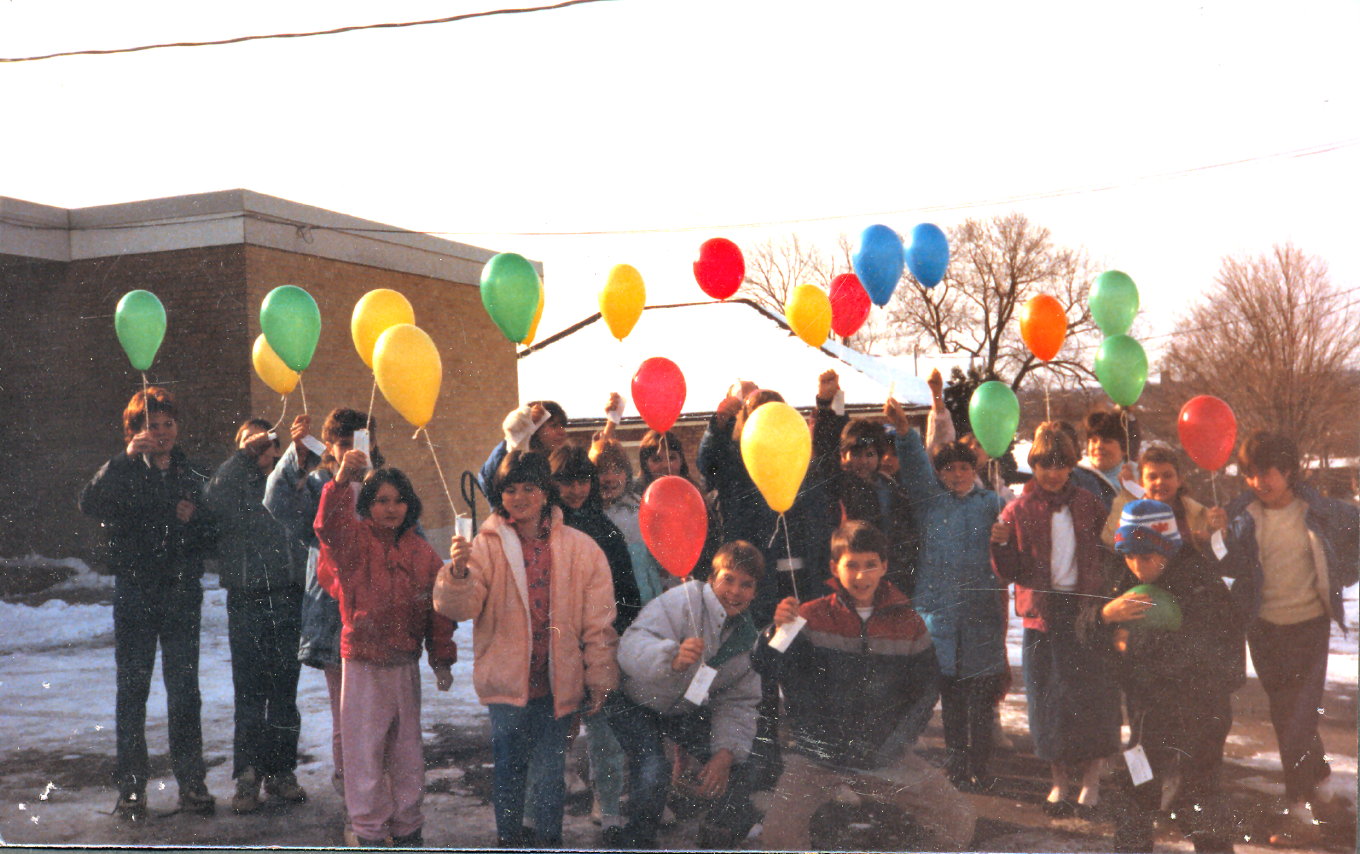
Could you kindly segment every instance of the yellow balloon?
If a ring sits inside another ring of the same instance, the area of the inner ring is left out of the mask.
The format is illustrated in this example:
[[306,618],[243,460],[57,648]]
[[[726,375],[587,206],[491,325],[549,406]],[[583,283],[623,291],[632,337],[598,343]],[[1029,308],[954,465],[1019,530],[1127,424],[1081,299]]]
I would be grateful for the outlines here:
[[540,286],[538,304],[526,338],[521,343],[526,347],[532,345],[542,316],[544,304],[544,289]]
[[389,328],[378,337],[373,353],[373,368],[378,385],[387,401],[408,421],[417,428],[424,427],[432,418],[442,379],[442,364],[436,345],[427,333],[412,324],[399,324]]
[[786,305],[786,318],[790,327],[798,337],[813,347],[821,347],[825,342],[830,332],[832,319],[832,310],[829,298],[825,291],[815,285],[805,284],[796,287]]
[[364,363],[372,369],[374,362],[374,348],[379,337],[389,328],[398,324],[415,324],[414,311],[406,297],[391,289],[381,288],[368,292],[355,304],[351,321],[351,334],[357,351]]
[[783,514],[793,505],[811,459],[812,443],[808,424],[797,410],[783,402],[774,401],[763,404],[753,411],[743,426],[740,445],[742,459],[750,476],[772,510]]
[[600,311],[612,334],[621,341],[630,333],[642,314],[646,298],[644,282],[639,272],[631,265],[621,264],[613,267],[599,296]]
[[297,386],[300,376],[282,361],[267,343],[265,336],[261,334],[255,340],[252,351],[252,363],[261,380],[275,392],[282,395],[289,394]]

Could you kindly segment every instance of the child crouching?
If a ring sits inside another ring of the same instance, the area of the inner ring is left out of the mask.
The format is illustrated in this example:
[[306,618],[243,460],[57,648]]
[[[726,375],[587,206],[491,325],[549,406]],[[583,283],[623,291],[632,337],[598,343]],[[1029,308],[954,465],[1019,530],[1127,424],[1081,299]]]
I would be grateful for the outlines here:
[[341,721],[345,768],[345,803],[360,846],[384,846],[389,835],[396,846],[413,847],[422,845],[424,765],[421,741],[419,656],[424,643],[441,692],[450,689],[456,652],[452,639],[454,624],[432,611],[432,591],[442,562],[428,543],[414,531],[422,506],[407,477],[397,469],[378,469],[366,477],[356,499],[352,486],[369,464],[362,451],[348,450],[334,479],[323,488],[315,529],[324,555],[318,567],[333,567],[318,578],[339,603],[343,626],[341,636],[342,679]]
[[800,617],[808,621],[783,654],[771,645],[767,635],[756,649],[756,662],[762,674],[776,675],[786,699],[786,712],[795,742],[794,751],[785,755],[785,767],[766,814],[762,846],[774,850],[811,850],[809,821],[840,783],[862,797],[898,805],[933,834],[939,847],[961,849],[971,841],[975,820],[973,808],[940,771],[916,756],[910,749],[930,719],[938,693],[939,672],[932,643],[924,624],[904,594],[883,579],[887,567],[885,535],[864,521],[842,523],[831,539],[832,594],[800,605],[791,597],[780,602],[775,614],[776,627],[790,626]]

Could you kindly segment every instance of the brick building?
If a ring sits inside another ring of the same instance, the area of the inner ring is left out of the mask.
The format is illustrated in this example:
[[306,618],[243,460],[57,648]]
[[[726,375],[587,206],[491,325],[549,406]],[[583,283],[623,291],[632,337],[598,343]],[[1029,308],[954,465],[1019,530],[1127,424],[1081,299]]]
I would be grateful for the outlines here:
[[[307,288],[320,306],[323,330],[313,363],[301,380],[317,434],[327,412],[338,405],[367,408],[374,380],[350,341],[350,318],[355,301],[373,288],[388,287],[403,293],[414,306],[416,321],[438,344],[443,365],[442,393],[429,431],[458,507],[458,474],[478,466],[499,437],[502,416],[517,405],[515,348],[500,334],[481,306],[477,281],[491,252],[243,190],[203,194],[71,210],[0,197],[0,442],[6,448],[0,478],[0,555],[90,556],[97,526],[76,509],[76,495],[95,470],[121,447],[121,411],[142,382],[121,350],[114,331],[113,312],[122,294],[141,287],[157,294],[168,312],[167,334],[147,379],[174,390],[182,408],[181,445],[192,458],[214,468],[230,454],[235,427],[249,415],[278,420],[284,402],[255,376],[249,355],[259,329],[259,308],[267,292],[282,284]],[[424,503],[426,528],[451,526],[452,514],[427,446],[378,394],[374,409],[379,425],[379,444],[390,463],[409,472]],[[303,408],[297,390],[287,400],[287,422]]]

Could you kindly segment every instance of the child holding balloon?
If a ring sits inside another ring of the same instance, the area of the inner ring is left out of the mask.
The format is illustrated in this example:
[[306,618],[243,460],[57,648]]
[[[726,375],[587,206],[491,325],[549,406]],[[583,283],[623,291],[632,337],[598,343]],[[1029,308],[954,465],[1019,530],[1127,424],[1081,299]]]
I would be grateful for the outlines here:
[[484,493],[491,499],[490,493],[497,469],[507,453],[517,450],[536,451],[546,456],[568,442],[567,427],[568,419],[564,410],[556,401],[543,400],[529,402],[507,414],[502,424],[504,437],[489,454],[478,475]]
[[[423,507],[408,478],[399,469],[383,468],[368,472],[368,456],[361,450],[346,451],[333,480],[324,486],[314,528],[323,554],[317,568],[320,583],[338,600],[343,623],[340,652],[342,657],[341,728],[347,765],[344,783],[346,808],[360,847],[382,847],[389,836],[396,847],[422,846],[424,766],[421,727],[419,657],[424,644],[439,692],[450,690],[456,650],[452,640],[454,624],[432,610],[432,590],[443,561],[415,530]],[[361,483],[357,498],[349,485]]]
[[1125,565],[1108,590],[1108,602],[1084,610],[1078,628],[1096,642],[1111,643],[1117,651],[1119,680],[1126,697],[1132,748],[1147,758],[1151,780],[1137,770],[1138,758],[1130,762],[1130,775],[1122,775],[1126,804],[1118,813],[1114,845],[1115,851],[1153,851],[1155,812],[1166,810],[1199,852],[1232,852],[1232,816],[1219,794],[1218,781],[1226,738],[1232,723],[1231,695],[1245,680],[1242,620],[1225,584],[1208,559],[1183,542],[1172,507],[1160,501],[1143,499],[1126,503],[1114,536],[1113,546]]
[[[614,594],[607,558],[589,534],[565,526],[548,461],[542,454],[513,450],[497,468],[490,495],[494,509],[471,544],[455,536],[450,561],[439,575],[434,592],[435,610],[453,620],[474,620],[474,687],[491,717],[494,759],[493,798],[500,846],[560,845],[565,792],[563,782],[566,735],[578,709],[596,715],[618,683]],[[538,840],[524,839],[525,785],[531,760],[541,768],[533,810]]]
[[[1015,607],[1024,624],[1023,663],[1030,730],[1038,757],[1051,763],[1052,787],[1043,808],[1048,816],[1088,812],[1098,804],[1102,760],[1118,750],[1120,721],[1119,694],[1108,655],[1078,638],[1075,625],[1083,607],[1104,591],[1104,553],[1099,537],[1107,513],[1099,498],[1072,483],[1070,475],[1078,460],[1076,448],[1066,434],[1050,421],[1038,426],[1028,459],[1034,474],[1018,499],[1005,507],[991,533],[992,570],[1005,581],[1015,583]],[[1080,789],[1075,804],[1068,798],[1074,775],[1080,778]]]
[[341,620],[338,603],[322,586],[318,577],[318,564],[322,556],[314,528],[323,489],[333,478],[345,454],[353,448],[355,431],[367,429],[371,446],[370,461],[379,467],[382,463],[382,456],[376,445],[376,420],[365,413],[347,408],[336,408],[329,413],[322,427],[323,453],[319,456],[308,447],[316,441],[310,437],[311,419],[307,414],[296,415],[290,429],[290,443],[266,481],[264,505],[273,517],[287,529],[298,549],[306,549],[306,581],[302,605],[299,659],[303,664],[323,670],[326,678],[332,716],[333,785],[343,795],[344,766],[340,707],[341,693],[341,670],[340,647]]

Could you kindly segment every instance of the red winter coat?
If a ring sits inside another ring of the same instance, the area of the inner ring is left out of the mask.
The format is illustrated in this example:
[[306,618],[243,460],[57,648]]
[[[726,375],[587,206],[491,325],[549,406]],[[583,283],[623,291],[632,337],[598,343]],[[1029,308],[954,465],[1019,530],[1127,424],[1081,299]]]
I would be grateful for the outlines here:
[[1015,606],[1016,614],[1022,617],[1024,627],[1048,632],[1048,591],[1052,588],[1050,561],[1052,550],[1051,525],[1052,515],[1065,505],[1070,506],[1076,538],[1077,585],[1075,593],[1098,595],[1104,593],[1104,554],[1100,537],[1107,513],[1104,503],[1092,493],[1069,482],[1061,492],[1050,493],[1031,480],[1026,483],[1021,497],[1004,508],[998,520],[1010,524],[1014,532],[1006,545],[991,544],[992,567],[995,575],[1016,585]]
[[431,668],[451,664],[456,660],[456,648],[452,640],[455,623],[435,613],[431,602],[435,579],[443,563],[428,543],[411,528],[394,541],[393,532],[356,517],[354,491],[331,482],[323,488],[315,528],[320,544],[321,555],[317,565],[318,581],[338,600],[343,624],[341,635],[341,658],[376,664],[394,664],[419,659],[422,643],[428,651]]

